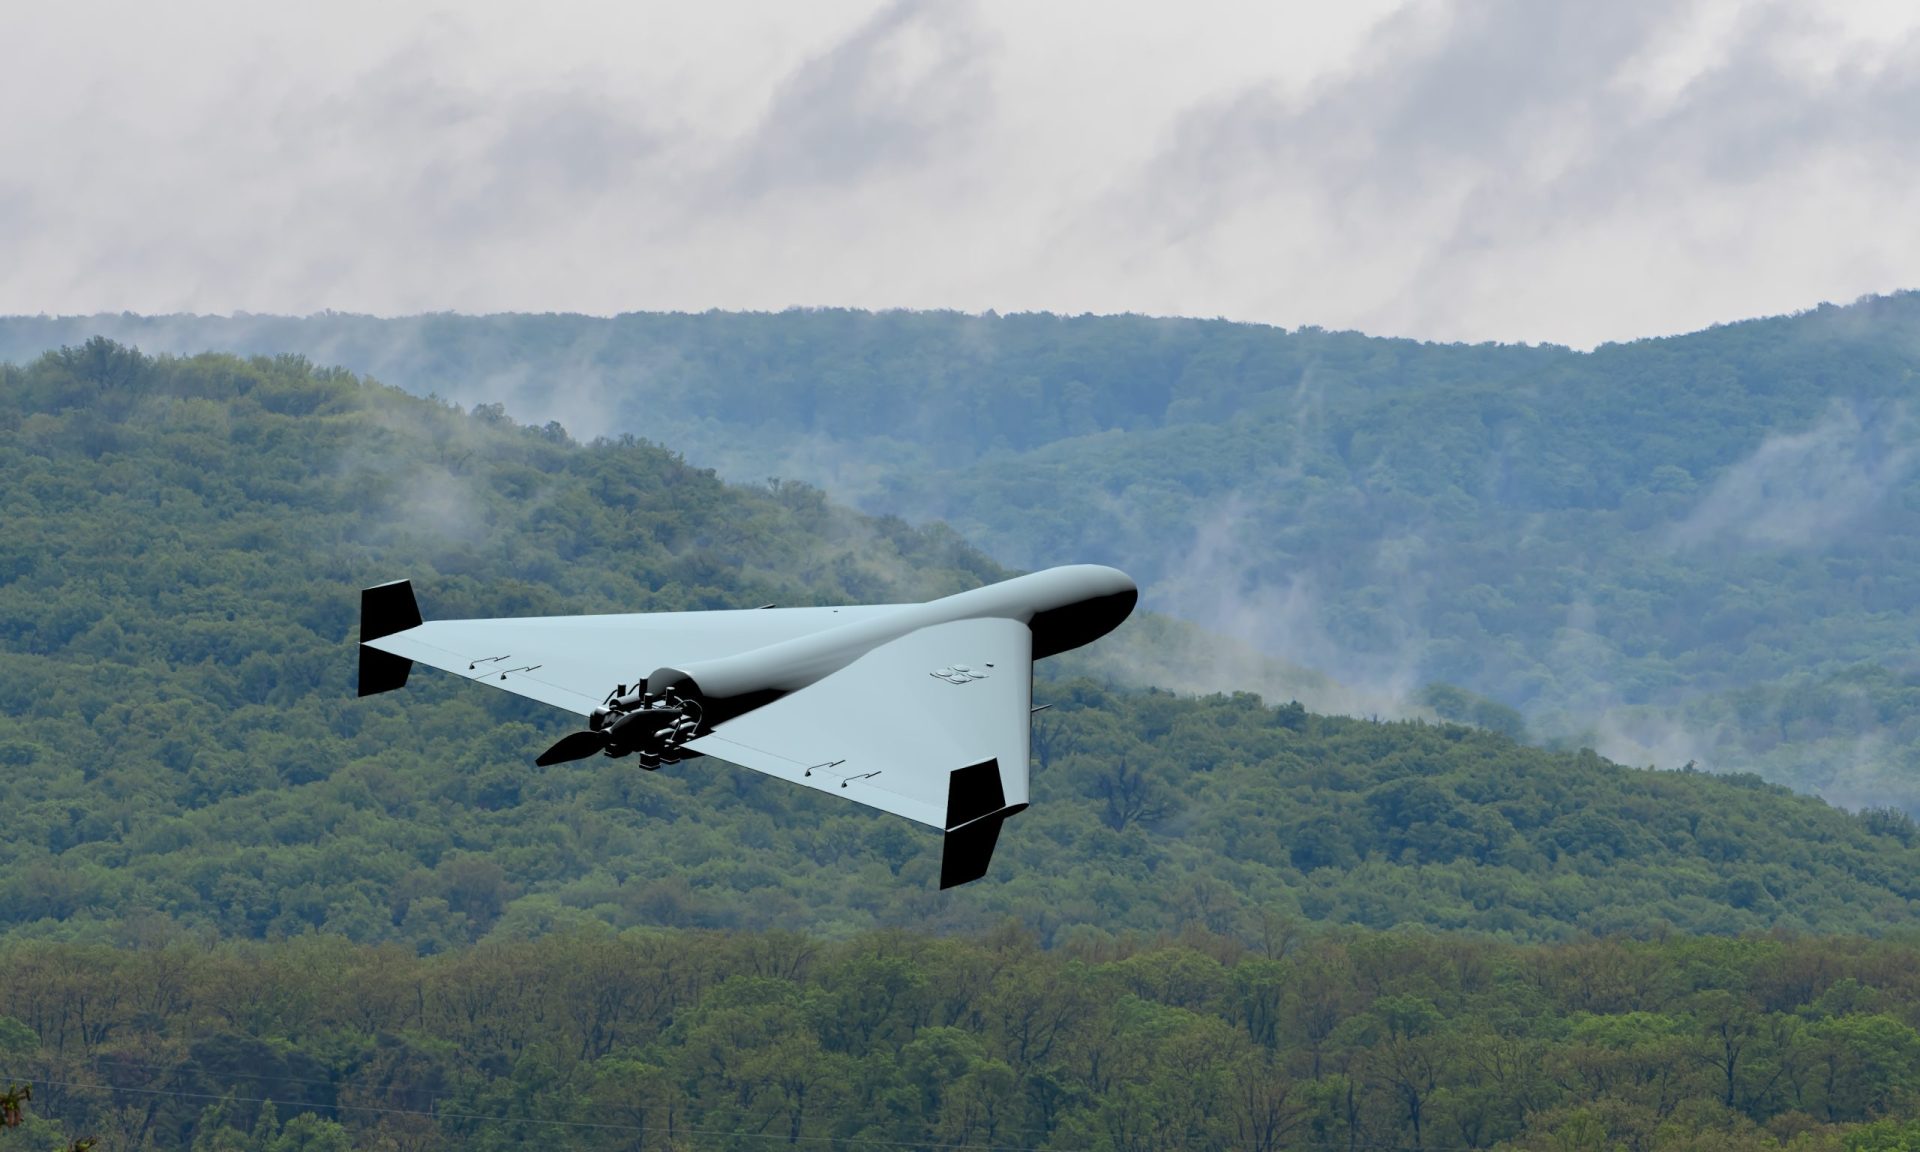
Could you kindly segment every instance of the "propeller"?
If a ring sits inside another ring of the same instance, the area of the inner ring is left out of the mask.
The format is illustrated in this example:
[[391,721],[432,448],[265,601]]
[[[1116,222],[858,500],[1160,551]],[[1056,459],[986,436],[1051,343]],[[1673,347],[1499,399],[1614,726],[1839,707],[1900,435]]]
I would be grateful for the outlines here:
[[599,731],[578,731],[563,737],[535,759],[536,765],[543,767],[584,758],[605,749],[612,739],[608,733]]
[[[591,729],[572,733],[562,738],[537,757],[535,764],[542,767],[587,757],[604,750],[617,749],[616,755],[646,747],[645,733],[658,723],[666,725],[652,731],[652,743],[669,747],[697,732],[698,722],[687,715],[687,708],[677,703],[643,704],[628,711],[604,706],[596,710],[590,719]],[[615,705],[642,699],[636,696],[617,699]]]

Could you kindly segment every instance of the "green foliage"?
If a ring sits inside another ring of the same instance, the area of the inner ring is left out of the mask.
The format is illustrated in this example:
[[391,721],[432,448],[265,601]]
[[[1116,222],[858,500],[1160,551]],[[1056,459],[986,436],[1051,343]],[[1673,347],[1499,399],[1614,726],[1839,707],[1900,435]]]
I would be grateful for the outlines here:
[[832,943],[790,934],[582,930],[428,956],[321,936],[261,944],[152,939],[136,950],[0,941],[0,997],[23,1008],[42,1041],[16,1059],[67,1088],[34,1095],[43,1141],[0,1148],[51,1147],[69,1131],[100,1132],[102,1148],[331,1152],[352,1147],[491,1150],[515,1147],[727,1149],[792,1144],[1061,1149],[1566,1148],[1875,1150],[1916,1148],[1920,1078],[1920,943],[1853,938],[1605,939],[1523,946],[1405,931],[1315,930],[1251,949],[1219,936],[1074,942],[1049,951],[1011,924],[972,941],[883,932]]
[[[444,617],[855,601],[937,595],[1001,575],[949,533],[847,514],[804,486],[731,487],[653,446],[629,440],[574,444],[558,433],[424,401],[295,359],[150,359],[100,341],[47,357],[0,379],[0,747],[11,817],[0,829],[0,933],[128,942],[180,925],[214,937],[285,938],[319,931],[434,955],[596,923],[629,926],[787,928],[836,937],[887,925],[959,932],[1021,916],[1049,942],[1189,926],[1258,940],[1276,915],[1362,925],[1428,924],[1530,940],[1605,931],[1882,931],[1914,921],[1920,847],[1907,820],[1881,811],[1858,819],[1751,779],[1625,770],[1586,752],[1542,753],[1483,729],[1328,718],[1243,695],[1194,698],[1112,690],[1081,679],[1041,683],[1033,808],[1009,825],[987,881],[937,895],[938,837],[904,822],[704,759],[656,772],[598,758],[536,771],[529,760],[571,721],[524,701],[421,669],[405,692],[358,701],[351,686],[357,588],[411,575],[430,614]],[[1485,727],[1490,704],[1459,691],[1453,698]]]
[[[1754,771],[1841,802],[1920,809],[1911,643],[1920,622],[1920,432],[1910,410],[1920,293],[1582,352],[1553,347],[1449,346],[1214,321],[822,311],[751,314],[560,316],[15,318],[0,323],[0,351],[18,357],[104,330],[152,347],[298,350],[367,370],[415,391],[563,416],[583,431],[644,431],[736,476],[811,479],[873,511],[949,522],[1008,564],[1116,561],[1195,618],[1364,688],[1442,682],[1525,713],[1533,730],[1675,768],[1686,761]],[[119,642],[108,628],[87,642],[107,650]]]
[[1186,698],[1069,678],[1040,684],[1034,807],[1010,825],[988,881],[936,894],[937,840],[898,821],[704,760],[653,773],[599,759],[535,771],[529,758],[568,722],[514,698],[422,671],[403,697],[351,698],[354,590],[404,573],[438,616],[706,607],[937,595],[1001,574],[947,531],[858,518],[791,482],[741,489],[637,440],[593,442],[416,399],[292,358],[155,360],[93,341],[0,377],[0,739],[10,817],[0,828],[0,1080],[42,1083],[0,1151],[80,1146],[201,1150],[757,1148],[767,1143],[1085,1149],[1461,1148],[1908,1148],[1920,1092],[1920,945],[1913,941],[1920,839],[1900,812],[1844,813],[1752,778],[1652,772],[1514,743],[1499,705],[1465,688],[1434,687],[1432,706],[1479,726],[1333,719],[1244,694]]
[[1843,1138],[1842,1147],[1848,1152],[1920,1152],[1920,1121],[1883,1120],[1862,1126],[1847,1133]]
[[1450,684],[1436,683],[1430,685],[1419,694],[1418,703],[1430,709],[1443,720],[1485,728],[1517,740],[1523,739],[1526,733],[1525,718],[1515,709]]

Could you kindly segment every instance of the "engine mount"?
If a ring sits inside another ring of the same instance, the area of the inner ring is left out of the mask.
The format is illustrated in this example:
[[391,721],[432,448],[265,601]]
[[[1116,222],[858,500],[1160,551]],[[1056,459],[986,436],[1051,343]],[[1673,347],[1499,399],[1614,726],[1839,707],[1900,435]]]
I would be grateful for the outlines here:
[[589,730],[604,733],[607,739],[603,751],[609,758],[637,754],[642,767],[650,770],[697,754],[683,749],[684,744],[702,733],[702,710],[699,700],[672,688],[657,693],[648,691],[643,683],[629,691],[625,684],[617,686],[588,717]]

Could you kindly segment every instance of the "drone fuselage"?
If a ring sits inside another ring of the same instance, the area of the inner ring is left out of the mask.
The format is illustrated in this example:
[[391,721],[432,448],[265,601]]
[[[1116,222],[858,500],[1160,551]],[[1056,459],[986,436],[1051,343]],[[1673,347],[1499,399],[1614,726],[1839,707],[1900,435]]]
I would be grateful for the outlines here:
[[1055,568],[919,604],[901,605],[899,611],[718,659],[656,669],[646,680],[646,694],[658,699],[692,702],[699,715],[699,732],[763,706],[839,671],[874,649],[926,627],[972,619],[1001,618],[1018,620],[1032,629],[1034,660],[1083,646],[1112,630],[1130,614],[1139,595],[1133,581],[1119,570],[1099,565],[1078,565]]

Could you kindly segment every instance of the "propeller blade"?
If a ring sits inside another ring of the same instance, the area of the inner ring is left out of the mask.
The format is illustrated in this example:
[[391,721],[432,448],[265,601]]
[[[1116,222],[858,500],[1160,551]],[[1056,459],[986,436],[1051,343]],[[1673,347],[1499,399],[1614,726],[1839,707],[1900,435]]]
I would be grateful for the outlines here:
[[608,745],[610,738],[607,733],[594,731],[582,731],[572,733],[562,738],[539,756],[535,762],[537,766],[543,767],[584,758],[602,750]]

